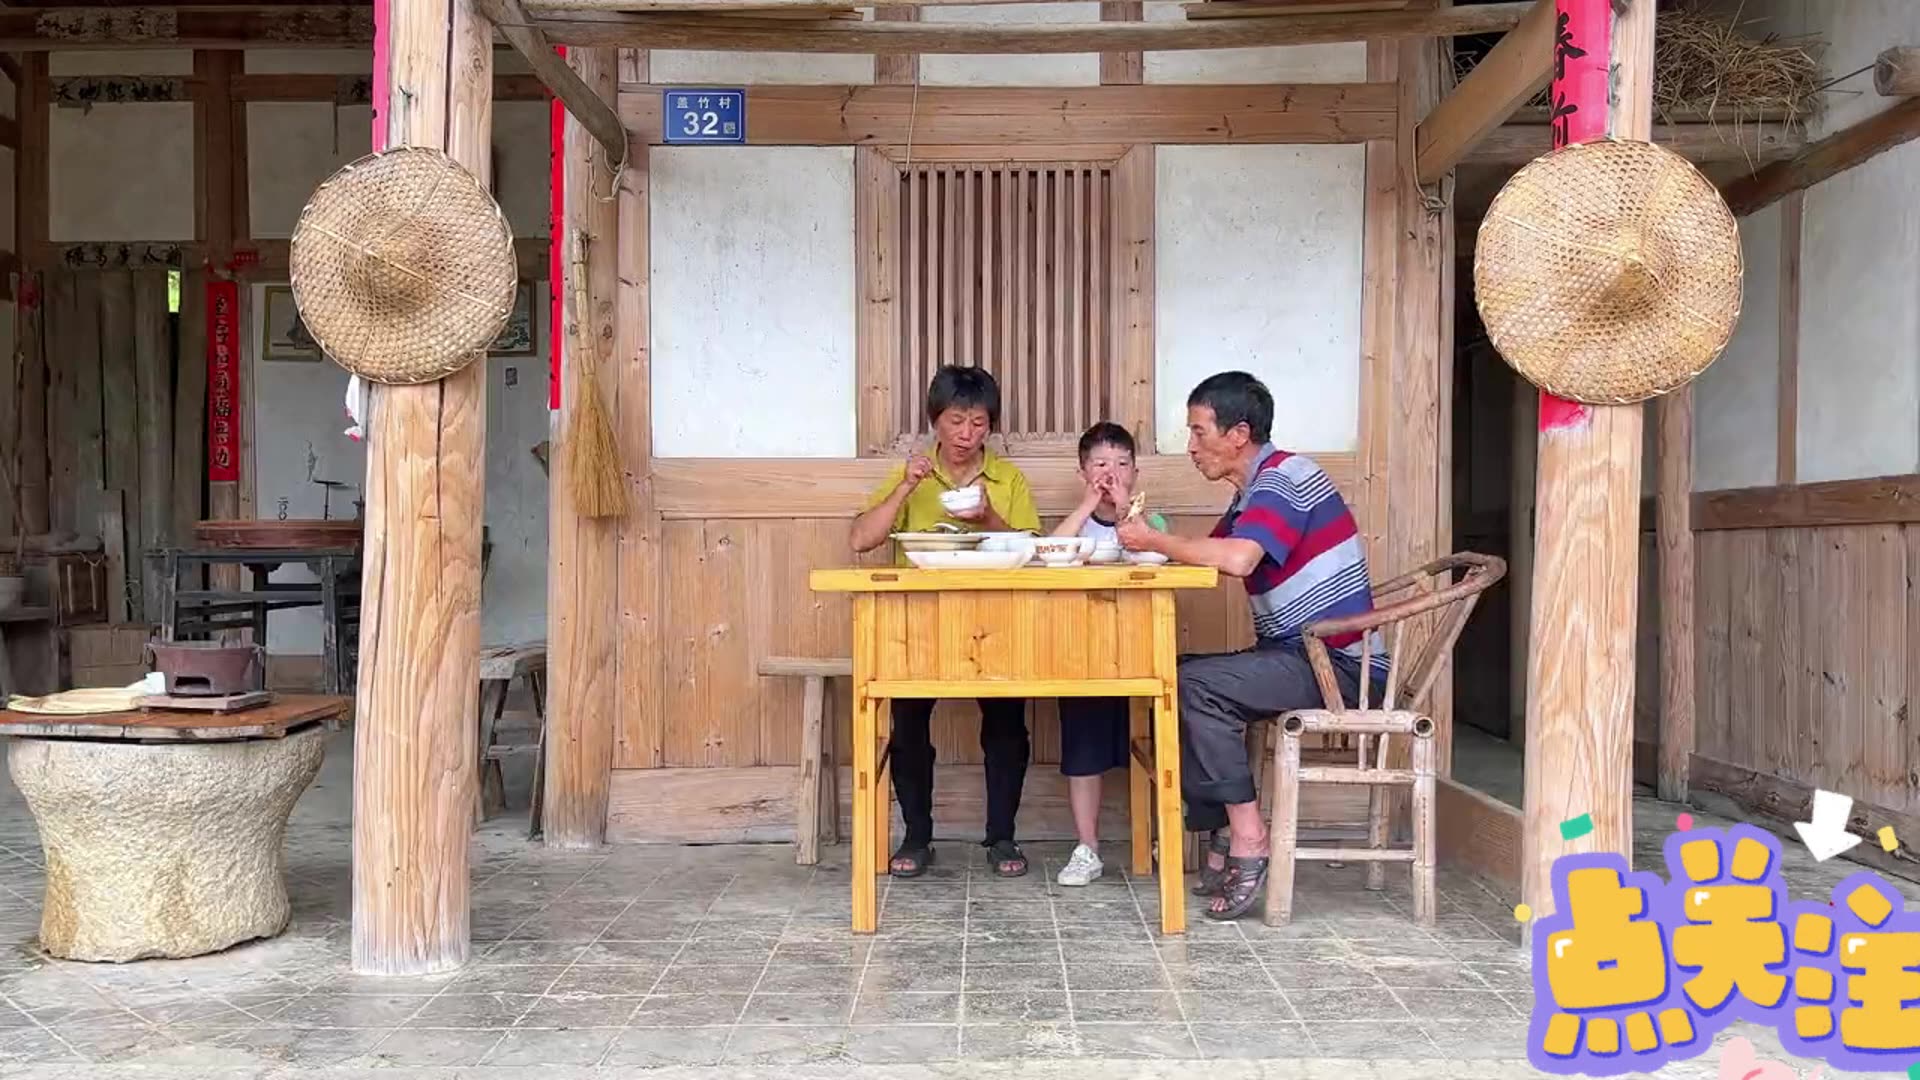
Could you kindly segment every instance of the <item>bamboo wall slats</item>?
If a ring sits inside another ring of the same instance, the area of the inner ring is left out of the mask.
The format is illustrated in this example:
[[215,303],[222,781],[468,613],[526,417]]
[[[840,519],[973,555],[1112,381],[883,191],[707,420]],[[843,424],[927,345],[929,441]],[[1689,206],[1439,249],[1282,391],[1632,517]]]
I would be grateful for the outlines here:
[[[637,708],[622,708],[614,768],[679,767],[741,767],[797,763],[801,687],[798,680],[758,677],[755,664],[765,656],[833,657],[847,655],[852,612],[846,595],[812,593],[806,584],[809,569],[849,562],[845,522],[837,519],[664,521],[661,534],[663,687],[660,709],[669,718],[660,755],[655,758]],[[1183,651],[1217,651],[1249,645],[1253,636],[1242,585],[1229,581],[1210,593],[1183,594],[1180,603],[1180,646]],[[971,702],[950,702],[935,710],[934,741],[943,764],[979,764],[977,711]],[[1059,762],[1056,705],[1048,700],[1031,706],[1035,768]],[[850,760],[844,688],[838,687],[831,720],[842,761]],[[1212,527],[1213,517],[1195,515],[1172,518],[1175,530],[1196,535]],[[858,561],[885,563],[885,548]]]
[[1721,530],[1697,533],[1698,683],[1696,753],[1902,812],[1920,811],[1920,748],[1912,734],[1909,705],[1920,686],[1920,525],[1888,524]]
[[899,440],[910,442],[926,430],[923,395],[935,369],[946,364],[980,366],[995,374],[1006,391],[1001,426],[1013,446],[1036,437],[1075,437],[1095,420],[1110,416],[1116,397],[1113,339],[1112,169],[1109,163],[917,163],[900,169],[899,243],[903,310],[890,416]]

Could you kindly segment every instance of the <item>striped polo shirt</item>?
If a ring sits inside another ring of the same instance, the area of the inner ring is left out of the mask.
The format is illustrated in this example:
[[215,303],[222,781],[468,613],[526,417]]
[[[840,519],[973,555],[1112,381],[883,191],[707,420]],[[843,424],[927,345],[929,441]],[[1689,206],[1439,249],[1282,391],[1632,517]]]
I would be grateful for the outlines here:
[[[1252,540],[1260,545],[1265,555],[1245,581],[1255,629],[1263,647],[1301,645],[1301,627],[1317,620],[1372,611],[1370,576],[1356,522],[1330,477],[1309,457],[1275,449],[1270,443],[1262,448],[1242,493],[1211,533],[1214,537]],[[1361,633],[1326,637],[1329,649],[1357,663],[1362,653]],[[1373,652],[1376,675],[1387,666],[1377,639]]]

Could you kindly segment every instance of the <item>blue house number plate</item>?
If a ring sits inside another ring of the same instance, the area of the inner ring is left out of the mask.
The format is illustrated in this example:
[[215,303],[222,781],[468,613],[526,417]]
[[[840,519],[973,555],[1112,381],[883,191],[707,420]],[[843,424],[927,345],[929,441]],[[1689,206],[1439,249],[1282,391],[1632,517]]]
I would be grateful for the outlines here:
[[663,124],[665,143],[672,144],[745,143],[745,91],[738,89],[672,89],[664,92]]

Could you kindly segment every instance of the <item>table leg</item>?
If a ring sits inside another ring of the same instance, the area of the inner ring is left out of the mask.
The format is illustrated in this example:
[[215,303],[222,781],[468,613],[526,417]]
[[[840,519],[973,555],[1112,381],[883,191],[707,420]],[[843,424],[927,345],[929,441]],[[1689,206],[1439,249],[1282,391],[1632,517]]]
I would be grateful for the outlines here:
[[1129,702],[1129,820],[1131,832],[1132,875],[1142,879],[1152,873],[1152,835],[1153,813],[1152,773],[1132,752],[1132,748],[1150,737],[1151,698],[1131,698]]
[[339,656],[338,594],[338,570],[334,557],[328,556],[322,562],[320,568],[322,603],[323,651],[323,664],[328,692],[336,695],[344,693],[344,681]]
[[872,934],[877,928],[876,875],[880,865],[876,861],[876,822],[874,790],[880,781],[877,765],[877,716],[880,704],[866,697],[865,685],[855,685],[852,692],[853,818],[853,843],[851,877],[852,903],[852,928],[855,933]]
[[890,841],[892,797],[890,754],[891,712],[891,701],[877,700],[874,704],[875,716],[877,780],[873,793],[875,808],[875,827],[874,836],[876,873],[883,874],[890,873],[891,846]]
[[[264,649],[267,645],[267,623],[269,608],[265,602],[255,603],[252,615],[253,643]],[[248,566],[252,583],[252,590],[256,593],[264,593],[274,567],[254,564]]]
[[1154,668],[1164,687],[1153,716],[1155,758],[1156,806],[1159,846],[1158,874],[1162,913],[1162,930],[1165,935],[1183,934],[1186,927],[1182,848],[1184,838],[1180,778],[1177,667],[1177,623],[1174,593],[1158,589],[1152,596]]

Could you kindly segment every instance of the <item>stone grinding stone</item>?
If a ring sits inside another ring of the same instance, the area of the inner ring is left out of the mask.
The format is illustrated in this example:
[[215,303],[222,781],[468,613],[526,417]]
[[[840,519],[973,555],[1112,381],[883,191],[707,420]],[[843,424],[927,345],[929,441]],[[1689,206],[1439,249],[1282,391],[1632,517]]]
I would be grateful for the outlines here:
[[152,957],[181,958],[214,952],[251,939],[277,935],[291,918],[284,882],[285,833],[291,808],[321,767],[328,732],[320,725],[281,739],[157,744],[14,738],[9,753],[10,773],[37,822],[47,865],[40,944],[50,954],[63,959],[120,962]]

